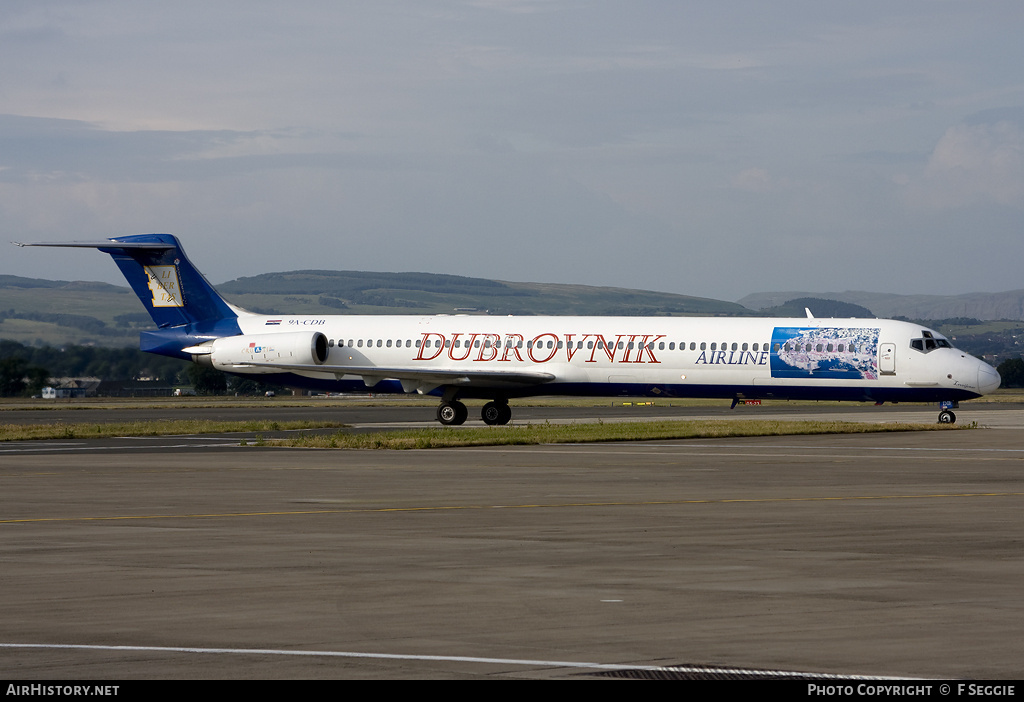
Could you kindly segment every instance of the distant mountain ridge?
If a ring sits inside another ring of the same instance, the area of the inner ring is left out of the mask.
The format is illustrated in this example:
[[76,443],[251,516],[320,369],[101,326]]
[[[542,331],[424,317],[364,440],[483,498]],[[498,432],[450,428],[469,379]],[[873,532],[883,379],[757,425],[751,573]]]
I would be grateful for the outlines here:
[[904,316],[913,319],[948,319],[960,317],[969,317],[981,320],[1024,320],[1024,289],[998,293],[971,293],[956,295],[903,295],[857,291],[815,293],[803,291],[787,291],[753,293],[740,299],[738,303],[750,309],[757,310],[779,306],[792,299],[811,297],[826,298],[863,306],[871,310],[876,316],[886,318]]
[[[447,314],[649,316],[714,315],[726,316],[751,315],[751,311],[736,303],[669,293],[619,288],[547,283],[518,283],[443,274],[308,270],[260,274],[215,285],[231,303],[257,313],[317,315],[338,314]],[[130,288],[102,283],[56,281],[5,275],[0,276],[0,338],[32,345],[87,344],[114,347],[138,345],[138,331],[152,325]]]
[[[804,305],[817,317],[877,316],[934,319],[1024,320],[1024,290],[949,296],[923,295],[918,296],[852,291],[837,293],[773,292],[747,295],[739,303],[647,290],[551,283],[511,282],[442,274],[311,270],[269,273],[236,279],[216,286],[233,304],[261,314],[442,314],[646,316],[804,316]],[[49,280],[0,274],[0,338],[32,345],[88,344],[109,347],[137,346],[139,331],[150,327],[150,321],[130,288],[98,282]],[[949,333],[982,334],[981,330],[957,330]],[[985,348],[985,353],[1001,353],[1005,350]]]

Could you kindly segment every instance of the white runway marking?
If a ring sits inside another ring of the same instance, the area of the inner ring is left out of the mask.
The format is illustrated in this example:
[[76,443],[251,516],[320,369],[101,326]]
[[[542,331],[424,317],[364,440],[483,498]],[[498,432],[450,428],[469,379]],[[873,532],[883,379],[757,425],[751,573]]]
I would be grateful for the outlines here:
[[591,662],[493,658],[486,657],[395,654],[356,652],[271,649],[218,648],[97,645],[0,643],[0,649],[47,649],[212,654],[301,656],[448,662],[463,662],[502,665],[620,671],[662,671],[686,674],[711,674],[756,677],[783,677],[797,679],[872,680],[894,680],[906,678],[815,673],[808,672],[733,668],[716,668],[700,666],[657,666],[595,663]]

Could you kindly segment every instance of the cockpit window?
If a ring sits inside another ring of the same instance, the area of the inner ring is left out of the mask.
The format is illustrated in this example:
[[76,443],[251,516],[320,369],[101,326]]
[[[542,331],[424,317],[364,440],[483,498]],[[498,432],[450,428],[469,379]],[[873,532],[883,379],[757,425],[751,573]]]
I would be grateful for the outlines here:
[[930,331],[926,330],[922,330],[922,337],[911,340],[910,344],[911,348],[923,353],[927,353],[940,348],[953,348],[948,340],[937,336]]

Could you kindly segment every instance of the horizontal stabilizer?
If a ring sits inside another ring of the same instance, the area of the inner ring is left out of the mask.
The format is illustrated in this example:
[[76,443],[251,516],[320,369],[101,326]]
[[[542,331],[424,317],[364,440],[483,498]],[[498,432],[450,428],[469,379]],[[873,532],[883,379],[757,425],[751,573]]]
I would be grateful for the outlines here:
[[68,242],[43,242],[33,243],[11,242],[20,247],[53,247],[76,248],[117,249],[130,250],[143,250],[160,251],[175,248],[175,244],[163,242],[121,242],[113,240],[104,240],[93,242],[80,241]]
[[240,333],[236,321],[240,311],[227,303],[189,261],[176,238],[168,234],[144,234],[94,241],[48,242],[29,243],[13,242],[19,247],[93,248],[111,256],[159,329],[188,326],[190,333],[200,336],[225,336]]

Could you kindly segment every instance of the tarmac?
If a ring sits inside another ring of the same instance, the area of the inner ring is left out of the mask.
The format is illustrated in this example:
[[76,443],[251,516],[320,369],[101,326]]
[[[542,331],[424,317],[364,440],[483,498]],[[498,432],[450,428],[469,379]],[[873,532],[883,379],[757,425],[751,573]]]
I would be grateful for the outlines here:
[[[0,668],[9,679],[461,679],[727,676],[844,676],[1013,679],[1020,677],[1024,655],[1024,520],[1024,408],[979,405],[957,411],[961,422],[977,421],[981,429],[958,431],[395,451],[334,451],[240,447],[238,435],[12,442],[0,445]],[[764,410],[763,417],[820,416],[935,422],[933,408],[900,408],[882,415],[849,408]],[[430,423],[432,408],[370,408],[355,428]],[[563,422],[596,414],[589,408],[537,410]],[[723,412],[694,409],[681,414],[720,416]]]

